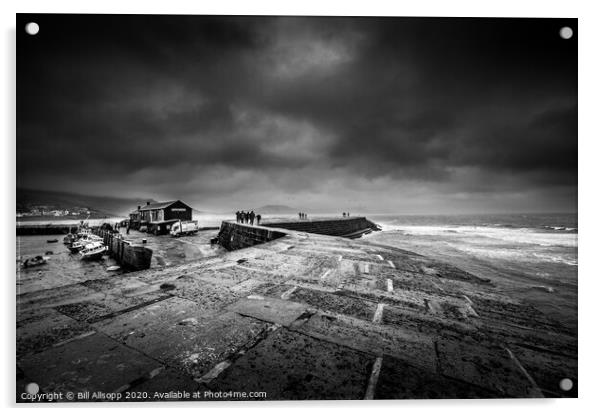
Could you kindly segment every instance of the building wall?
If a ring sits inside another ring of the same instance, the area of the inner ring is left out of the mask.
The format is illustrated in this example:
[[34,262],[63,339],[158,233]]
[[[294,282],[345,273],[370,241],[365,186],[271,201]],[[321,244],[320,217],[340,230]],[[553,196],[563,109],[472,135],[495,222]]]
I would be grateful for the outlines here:
[[188,206],[180,201],[177,202],[170,206],[164,209],[164,220],[168,220],[177,219],[185,221],[192,220],[192,208]]
[[[163,221],[178,220],[187,221],[192,220],[192,208],[188,206],[180,201],[178,201],[166,208],[139,211],[135,214],[130,214],[131,223],[135,229],[141,224],[163,222]],[[163,233],[167,232],[167,230],[162,228],[158,232]]]
[[150,222],[151,220],[150,211],[141,211],[140,214],[140,218],[142,222]]

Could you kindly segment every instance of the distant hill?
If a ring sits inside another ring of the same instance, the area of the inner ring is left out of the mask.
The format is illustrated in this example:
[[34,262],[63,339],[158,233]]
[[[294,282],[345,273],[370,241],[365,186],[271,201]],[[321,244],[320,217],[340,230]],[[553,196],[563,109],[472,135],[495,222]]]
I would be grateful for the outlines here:
[[[98,196],[91,196],[64,192],[36,190],[17,188],[16,195],[16,210],[23,212],[28,211],[35,206],[46,206],[50,209],[65,210],[71,210],[77,207],[88,208],[92,218],[108,216],[125,216],[143,202],[139,199],[121,198]],[[157,202],[151,199],[147,199],[152,202]]]
[[254,209],[254,212],[264,214],[297,214],[301,210],[284,205],[266,205],[261,207]]

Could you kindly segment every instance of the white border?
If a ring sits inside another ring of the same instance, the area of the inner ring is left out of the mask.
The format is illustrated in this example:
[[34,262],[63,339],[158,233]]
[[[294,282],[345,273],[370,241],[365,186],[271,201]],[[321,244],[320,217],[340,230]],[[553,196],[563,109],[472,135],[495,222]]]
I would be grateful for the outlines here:
[[[5,133],[2,143],[2,223],[3,235],[0,253],[4,272],[2,279],[4,300],[2,358],[5,362],[0,389],[3,406],[10,406],[14,399],[14,343],[15,291],[14,278],[15,136],[15,12],[78,13],[214,14],[264,14],[380,16],[384,15],[415,16],[579,17],[579,321],[580,325],[579,350],[579,400],[409,401],[368,403],[354,402],[203,403],[194,405],[191,411],[208,413],[301,415],[332,412],[337,408],[356,416],[371,411],[379,412],[460,415],[472,414],[505,415],[509,413],[544,412],[548,415],[589,414],[601,406],[596,402],[601,372],[600,363],[600,299],[602,274],[597,259],[601,255],[599,242],[602,211],[600,193],[601,139],[601,85],[602,15],[596,1],[543,1],[509,0],[495,2],[477,1],[413,1],[409,2],[304,0],[295,2],[254,0],[202,2],[198,1],[105,0],[92,2],[58,0],[1,2],[0,18],[3,24],[2,83],[0,121]],[[80,406],[54,406],[37,408],[38,412],[56,414],[90,412],[97,415],[111,410],[105,405],[96,405],[84,411]],[[121,405],[127,407],[144,407],[144,411],[163,415],[172,406],[180,412],[190,405],[185,403]],[[35,408],[25,408],[26,413],[35,412]]]

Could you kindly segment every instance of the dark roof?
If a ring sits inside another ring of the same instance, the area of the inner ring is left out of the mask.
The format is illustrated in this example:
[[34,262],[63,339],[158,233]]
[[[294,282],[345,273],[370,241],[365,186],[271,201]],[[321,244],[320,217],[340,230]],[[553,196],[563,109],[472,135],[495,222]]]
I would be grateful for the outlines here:
[[153,210],[158,209],[163,209],[168,207],[172,205],[177,202],[179,202],[187,206],[189,206],[178,200],[172,200],[174,201],[161,202],[153,203],[142,206],[141,207],[139,211]]

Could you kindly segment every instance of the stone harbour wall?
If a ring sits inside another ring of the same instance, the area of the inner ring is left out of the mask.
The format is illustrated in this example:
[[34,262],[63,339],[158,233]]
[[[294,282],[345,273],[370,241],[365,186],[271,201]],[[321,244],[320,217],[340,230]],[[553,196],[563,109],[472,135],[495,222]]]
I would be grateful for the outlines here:
[[286,229],[298,231],[332,236],[357,237],[372,231],[376,231],[380,229],[376,224],[364,217],[353,217],[351,218],[317,219],[313,220],[305,220],[285,222],[271,222],[263,224],[265,227]]
[[218,243],[223,247],[230,251],[250,247],[259,244],[265,243],[276,239],[285,236],[285,233],[267,228],[263,227],[224,221],[221,226],[218,236]]
[[16,235],[57,235],[68,234],[73,230],[77,230],[78,224],[74,223],[72,224],[17,224],[16,229]]
[[122,236],[116,233],[106,230],[95,228],[94,233],[103,238],[103,242],[108,248],[110,254],[125,270],[134,271],[144,270],[150,268],[153,251],[149,248],[139,245],[133,244]]

